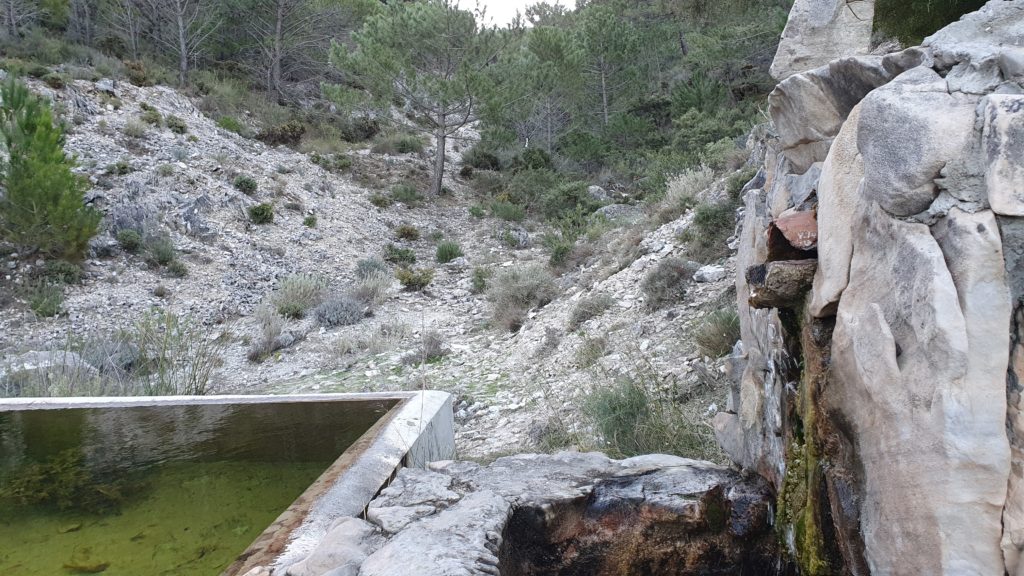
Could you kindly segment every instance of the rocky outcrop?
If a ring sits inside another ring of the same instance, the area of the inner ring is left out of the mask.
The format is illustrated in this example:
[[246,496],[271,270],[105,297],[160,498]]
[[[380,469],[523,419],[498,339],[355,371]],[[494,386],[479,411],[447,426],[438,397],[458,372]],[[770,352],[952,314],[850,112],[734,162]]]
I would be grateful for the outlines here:
[[[1022,511],[1024,427],[1021,415],[1021,320],[1024,316],[1024,148],[1024,2],[996,0],[929,38],[922,47],[880,57],[858,56],[855,45],[837,46],[845,58],[787,77],[772,94],[770,110],[778,136],[769,146],[764,189],[749,191],[739,253],[737,284],[743,339],[733,363],[734,389],[727,411],[715,417],[719,440],[737,463],[761,472],[778,490],[780,528],[805,574],[1024,574],[1024,515]],[[813,282],[798,280],[791,257],[808,251],[800,270],[812,268]],[[797,2],[789,24],[808,18],[805,2]],[[781,48],[776,70],[800,63]],[[841,25],[838,17],[818,29]],[[814,246],[803,241],[814,230]]]
[[770,70],[771,75],[777,79],[782,80],[795,74],[823,65],[836,58],[853,54],[867,54],[870,43],[874,13],[874,0],[796,0],[781,39],[777,54]]
[[779,564],[775,537],[771,530],[771,492],[764,482],[712,464],[670,456],[644,456],[615,462],[598,453],[564,453],[552,455],[524,455],[502,458],[489,465],[450,461],[431,464],[429,470],[405,468],[368,508],[365,520],[343,517],[309,557],[273,572],[293,576],[345,575],[378,576],[481,574],[516,576],[554,574],[616,575],[620,574],[679,575],[716,574],[766,575],[787,573],[787,566]]

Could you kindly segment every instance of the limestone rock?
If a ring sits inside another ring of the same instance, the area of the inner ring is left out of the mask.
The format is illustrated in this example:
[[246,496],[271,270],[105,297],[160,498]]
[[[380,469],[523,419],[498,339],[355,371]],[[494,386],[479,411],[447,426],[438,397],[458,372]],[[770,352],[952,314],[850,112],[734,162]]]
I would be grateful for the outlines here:
[[815,211],[801,211],[794,208],[781,214],[774,223],[793,247],[803,250],[811,250],[817,246],[818,236],[818,228]]
[[361,565],[369,553],[373,552],[379,544],[375,536],[374,526],[360,519],[347,517],[338,520],[320,543],[308,557],[288,568],[286,572],[287,576],[322,576],[329,573],[341,576],[357,576]]
[[716,282],[725,278],[726,272],[723,267],[714,265],[709,265],[699,268],[693,277],[693,280],[699,283],[703,283]]
[[996,213],[1009,216],[1024,216],[1024,165],[1021,161],[1024,156],[1024,96],[992,94],[986,97],[982,102],[984,127],[982,147],[986,154],[987,169],[985,179],[989,204]]
[[791,260],[769,262],[765,264],[748,268],[747,273],[747,282],[750,288],[749,302],[753,308],[792,308],[798,303],[812,284],[817,266],[817,259]]
[[793,75],[828,63],[834,59],[867,53],[871,38],[874,13],[874,0],[796,0],[791,11],[770,71],[771,75],[780,81]]
[[868,95],[863,101],[858,132],[858,148],[865,164],[864,197],[876,202],[889,213],[898,216],[909,216],[926,210],[938,194],[936,183],[944,166],[953,159],[960,158],[969,153],[974,128],[976,99],[960,94],[950,94],[944,79],[931,69],[917,67]]

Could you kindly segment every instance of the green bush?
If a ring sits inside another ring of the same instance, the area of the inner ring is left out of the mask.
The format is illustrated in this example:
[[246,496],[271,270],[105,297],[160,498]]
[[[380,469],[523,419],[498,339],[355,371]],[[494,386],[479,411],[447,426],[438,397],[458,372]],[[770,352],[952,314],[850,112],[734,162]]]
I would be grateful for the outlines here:
[[436,259],[438,263],[444,264],[463,256],[463,253],[460,247],[456,242],[450,241],[441,241],[436,248]]
[[874,25],[877,30],[897,38],[904,44],[909,46],[920,44],[923,39],[970,12],[978,10],[985,4],[987,0],[877,0],[875,7]]
[[365,318],[368,312],[366,304],[361,300],[345,295],[341,295],[324,300],[314,311],[314,316],[320,325],[329,328],[357,324]]
[[83,272],[81,267],[77,264],[61,260],[55,260],[47,263],[44,273],[44,277],[53,282],[60,284],[72,285],[81,283]]
[[481,149],[479,145],[465,152],[462,157],[462,162],[464,166],[468,166],[476,170],[499,171],[502,169],[501,163],[498,157],[491,152]]
[[107,175],[122,176],[131,173],[133,169],[130,163],[124,160],[119,160],[118,162],[111,164],[106,167],[105,172]]
[[521,206],[505,201],[495,201],[490,204],[490,212],[493,217],[512,222],[520,222],[524,220],[526,216],[526,210]]
[[156,237],[149,240],[146,245],[147,257],[149,264],[155,267],[168,265],[176,260],[177,253],[171,240],[165,237]]
[[553,168],[552,160],[549,154],[544,150],[537,148],[528,148],[521,153],[515,162],[516,167],[528,170],[549,170]]
[[179,260],[175,259],[168,263],[166,267],[167,273],[176,278],[185,278],[188,274],[188,268],[186,264]]
[[344,154],[336,153],[323,155],[314,151],[310,156],[310,160],[314,163],[331,172],[341,172],[352,167],[353,162],[351,158]]
[[584,413],[601,435],[609,455],[620,458],[653,453],[663,453],[701,459],[714,458],[717,453],[714,437],[709,428],[681,410],[671,397],[664,397],[650,390],[642,383],[625,379],[611,386],[599,387],[588,396],[584,408]]
[[403,267],[396,270],[395,275],[396,277],[406,290],[413,291],[421,291],[427,287],[433,280],[434,270],[427,268],[407,268]]
[[732,309],[725,309],[714,312],[703,320],[695,335],[695,340],[703,354],[712,358],[718,358],[729,354],[740,337],[740,324],[737,312]]
[[60,90],[65,88],[69,80],[63,74],[52,72],[44,75],[42,79],[51,89]]
[[245,127],[239,120],[232,116],[221,116],[217,121],[217,126],[222,129],[242,135],[245,131]]
[[411,241],[415,241],[419,240],[421,235],[419,229],[412,225],[404,223],[395,228],[395,236],[399,239]]
[[494,272],[492,268],[483,266],[479,266],[473,269],[471,281],[472,292],[476,294],[485,293],[489,279],[493,276]]
[[686,286],[699,268],[690,263],[677,258],[666,258],[658,263],[652,271],[647,274],[641,284],[647,306],[652,309],[658,309],[666,305],[678,303],[684,297]]
[[354,143],[362,142],[370,139],[376,136],[380,131],[380,124],[376,119],[366,116],[358,116],[360,117],[351,118],[341,126],[341,135],[344,140]]
[[423,139],[417,136],[408,134],[393,134],[376,139],[377,140],[370,150],[375,153],[393,155],[398,154],[421,153],[425,145]]
[[681,236],[686,245],[687,256],[700,263],[710,263],[728,254],[728,247],[726,242],[733,232],[735,227],[735,205],[731,202],[703,203],[696,207],[693,223]]
[[355,270],[355,274],[358,279],[365,279],[383,272],[390,274],[387,264],[377,257],[370,257],[358,261]]
[[154,108],[144,105],[144,111],[139,117],[141,121],[156,127],[161,127],[163,124],[163,118],[160,112]]
[[166,125],[171,132],[178,134],[186,134],[188,131],[188,126],[184,120],[174,115],[170,115],[165,118]]
[[511,332],[517,332],[525,322],[527,314],[531,309],[545,305],[553,300],[557,293],[557,287],[553,277],[546,269],[536,264],[503,270],[488,282],[487,296],[492,305],[493,321]]
[[274,212],[272,204],[266,203],[261,203],[249,208],[248,212],[250,219],[253,223],[258,225],[272,223],[274,218]]
[[393,244],[389,244],[385,247],[384,260],[396,264],[412,264],[416,262],[416,257],[413,249],[401,248]]
[[393,203],[392,199],[388,196],[379,192],[375,192],[370,195],[369,199],[370,203],[377,207],[382,209],[390,207]]
[[285,145],[286,146],[294,146],[298,145],[306,130],[306,126],[296,120],[292,120],[287,122],[261,130],[256,136],[257,139],[271,146]]
[[127,61],[124,63],[126,73],[130,83],[136,86],[144,87],[153,85],[153,81],[150,77],[143,61]]
[[98,212],[84,205],[84,193],[88,186],[88,181],[73,174],[74,161],[63,150],[64,136],[59,126],[54,123],[51,110],[43,100],[31,94],[25,86],[10,77],[0,90],[0,133],[9,156],[0,178],[5,193],[0,201],[0,238],[29,250],[36,250],[45,255],[77,262],[84,256],[89,240],[96,234],[101,216]]
[[731,175],[727,180],[727,192],[730,198],[735,201],[739,201],[741,192],[744,186],[749,182],[757,175],[758,169],[753,167],[747,167]]
[[116,239],[119,244],[127,253],[137,253],[142,246],[142,236],[135,230],[126,228],[117,232]]
[[392,188],[390,196],[392,201],[402,203],[410,207],[418,206],[422,202],[424,198],[418,191],[414,185],[410,183],[405,182],[397,184]]
[[247,175],[237,175],[233,181],[233,187],[247,195],[252,195],[258,190],[258,184],[255,179]]
[[271,303],[280,315],[287,318],[298,319],[303,318],[307,311],[319,305],[326,296],[327,285],[325,280],[317,276],[306,274],[295,274],[283,280],[271,298]]
[[123,128],[124,134],[130,138],[139,139],[144,137],[146,133],[146,125],[142,122],[136,119],[129,119],[125,124]]
[[478,219],[482,218],[486,216],[486,212],[484,208],[479,205],[475,204],[470,206],[468,210],[471,216]]
[[304,226],[311,228],[315,228],[317,225],[317,216],[313,215],[307,215],[303,221]]
[[36,314],[41,317],[47,318],[56,316],[62,312],[64,298],[63,287],[59,284],[44,280],[28,284],[25,288],[25,297],[28,303],[29,308]]
[[489,198],[497,196],[505,187],[505,181],[500,173],[492,171],[477,171],[473,173],[472,188],[479,194],[485,197]]

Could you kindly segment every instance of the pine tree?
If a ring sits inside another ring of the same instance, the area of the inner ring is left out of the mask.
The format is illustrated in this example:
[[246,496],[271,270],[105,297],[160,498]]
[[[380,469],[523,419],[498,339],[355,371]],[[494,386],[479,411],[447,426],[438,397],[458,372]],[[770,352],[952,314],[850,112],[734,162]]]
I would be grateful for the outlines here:
[[0,178],[4,190],[0,202],[0,237],[20,247],[49,256],[75,261],[83,258],[89,239],[96,234],[101,214],[83,204],[85,181],[71,172],[76,163],[63,150],[63,131],[54,124],[51,109],[42,99],[30,93],[22,83],[10,77],[0,89],[0,134],[8,156]]

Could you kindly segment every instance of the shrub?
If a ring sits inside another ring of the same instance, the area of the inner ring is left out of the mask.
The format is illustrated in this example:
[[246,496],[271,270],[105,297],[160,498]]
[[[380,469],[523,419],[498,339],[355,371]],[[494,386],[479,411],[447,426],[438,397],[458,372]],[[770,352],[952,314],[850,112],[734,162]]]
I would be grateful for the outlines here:
[[499,194],[505,188],[505,180],[500,173],[490,171],[478,171],[473,174],[472,187],[477,193],[486,197],[493,197]]
[[168,273],[172,276],[178,278],[185,278],[188,274],[188,268],[186,264],[179,260],[175,259],[168,263],[166,268]]
[[320,166],[326,170],[333,172],[341,172],[350,168],[353,163],[352,159],[347,155],[338,153],[322,155],[315,152],[310,155],[310,160],[315,164]]
[[476,204],[471,206],[468,210],[471,216],[478,219],[483,218],[486,214],[486,212],[482,206]]
[[131,84],[141,87],[152,86],[153,82],[149,75],[143,62],[141,61],[126,61],[124,64],[128,79]]
[[384,259],[385,261],[396,264],[412,264],[416,262],[416,257],[413,249],[401,248],[393,244],[388,244],[385,248]]
[[66,77],[59,73],[51,72],[42,77],[43,82],[45,83],[51,88],[55,90],[60,90],[66,87],[68,80]]
[[426,363],[433,363],[440,360],[450,352],[446,347],[444,337],[438,332],[434,330],[425,331],[421,339],[419,349],[411,352],[402,358],[403,363],[407,365],[418,365]]
[[734,201],[739,201],[741,192],[745,185],[753,179],[758,174],[758,169],[753,167],[747,167],[731,175],[727,180],[727,192],[730,198]]
[[434,270],[429,268],[407,268],[403,267],[396,270],[395,275],[396,277],[406,290],[413,291],[420,291],[426,288],[432,282],[434,275]]
[[561,234],[550,234],[545,236],[544,240],[544,244],[550,252],[549,263],[553,268],[558,268],[566,264],[575,246],[575,242]]
[[392,199],[388,196],[380,193],[381,192],[374,192],[369,198],[370,203],[377,207],[382,209],[390,207],[393,203]]
[[666,258],[658,263],[652,271],[647,274],[641,284],[641,288],[645,296],[646,305],[651,309],[655,309],[678,302],[684,297],[686,286],[689,281],[696,272],[698,267],[690,263],[677,258]]
[[357,262],[355,270],[356,277],[360,279],[365,279],[377,273],[382,272],[386,273],[390,276],[389,270],[387,264],[379,258],[373,257],[362,259]]
[[252,195],[257,191],[258,185],[255,179],[247,175],[237,175],[233,181],[233,186],[238,190],[248,195]]
[[614,301],[612,297],[603,293],[596,293],[582,298],[576,305],[571,312],[567,326],[567,330],[571,332],[576,330],[586,322],[601,315],[613,305]]
[[395,228],[395,234],[398,239],[412,241],[420,240],[420,231],[416,227],[406,223],[404,223]]
[[476,267],[473,271],[471,280],[472,292],[478,294],[483,293],[486,291],[489,279],[493,276],[493,269],[489,267]]
[[367,310],[365,302],[346,295],[341,295],[324,300],[314,311],[314,316],[319,324],[329,328],[356,324],[364,319],[367,315]]
[[313,215],[307,215],[303,221],[304,226],[311,228],[315,228],[317,225],[317,216]]
[[263,305],[254,313],[259,332],[256,340],[252,343],[246,357],[253,362],[260,362],[274,352],[282,347],[281,336],[285,326],[285,320],[271,307]]
[[479,170],[500,171],[502,167],[499,158],[491,152],[481,149],[479,145],[463,153],[462,160],[463,165]]
[[326,291],[326,281],[319,277],[307,274],[295,274],[283,280],[271,298],[271,303],[280,315],[287,318],[298,319],[304,317],[307,311],[323,302]]
[[176,260],[176,251],[171,240],[165,237],[156,237],[150,239],[146,244],[147,255],[146,259],[153,267],[162,266],[166,266]]
[[139,139],[144,137],[146,133],[146,125],[137,119],[129,119],[125,124],[123,130],[124,134],[130,138]]
[[291,121],[261,130],[256,136],[257,139],[271,146],[276,146],[280,145],[293,146],[298,145],[307,128],[301,123],[292,119]]
[[25,71],[26,75],[36,79],[40,79],[50,73],[50,69],[42,64],[32,63]]
[[695,335],[695,340],[703,354],[712,358],[718,358],[730,353],[734,345],[740,338],[740,324],[737,312],[732,309],[725,309],[714,312],[703,320]]
[[56,316],[61,313],[64,300],[64,295],[62,285],[52,282],[44,280],[28,284],[25,288],[25,297],[28,303],[29,308],[36,314],[41,317],[47,318]]
[[393,134],[378,139],[374,144],[371,149],[373,153],[392,155],[398,154],[421,153],[424,148],[424,143],[421,137],[408,134]]
[[245,127],[239,120],[232,116],[221,116],[217,121],[217,126],[222,129],[242,135],[245,131]]
[[390,197],[392,201],[405,204],[410,207],[418,206],[423,200],[423,196],[419,193],[414,185],[409,183],[399,183],[394,186],[391,191]]
[[702,459],[713,458],[717,453],[715,441],[709,428],[682,411],[670,397],[662,397],[651,391],[643,384],[629,379],[625,379],[611,386],[599,387],[589,395],[584,406],[584,413],[601,435],[609,454],[615,457],[625,457],[654,453],[664,453]]
[[84,193],[88,186],[87,181],[71,172],[76,163],[63,150],[63,132],[54,122],[51,110],[43,100],[31,94],[25,86],[10,77],[0,90],[0,133],[8,155],[0,180],[5,191],[0,201],[0,239],[52,256],[76,262],[83,257],[90,239],[96,234],[101,216],[97,211],[84,205]]
[[607,338],[603,336],[595,337],[584,337],[576,353],[576,360],[580,367],[585,369],[590,367],[607,354],[609,344]]
[[341,134],[343,139],[353,143],[362,142],[370,139],[377,135],[380,131],[380,124],[376,119],[366,116],[358,116],[360,117],[351,118],[341,126]]
[[490,207],[491,215],[496,218],[512,222],[520,222],[524,220],[526,216],[526,210],[521,206],[505,201],[496,201],[491,203]]
[[273,206],[268,203],[262,203],[251,207],[247,210],[251,221],[255,224],[259,225],[271,223],[273,222],[274,215]]
[[132,166],[126,160],[120,160],[115,163],[111,164],[106,167],[105,171],[106,175],[119,176],[127,175],[133,171]]
[[522,152],[516,161],[516,166],[529,170],[549,170],[553,168],[553,164],[550,155],[544,150],[537,148],[528,148]]
[[686,244],[687,255],[694,260],[701,263],[708,263],[725,256],[728,252],[727,240],[732,234],[735,228],[735,206],[730,202],[704,203],[697,206],[691,228],[685,231],[681,238]]
[[557,294],[557,288],[554,279],[546,269],[538,265],[528,265],[500,271],[488,284],[487,295],[492,305],[493,318],[496,324],[514,332],[519,330],[525,321],[527,312],[531,309],[548,304]]
[[136,230],[130,229],[122,229],[117,233],[116,238],[119,244],[126,252],[135,253],[142,247],[142,237]]
[[669,180],[665,196],[658,213],[658,222],[663,223],[670,222],[695,205],[697,196],[702,192],[711,187],[714,182],[714,172],[709,168],[703,165],[696,168],[685,171]]
[[62,260],[55,260],[47,263],[43,276],[52,282],[69,285],[81,283],[83,272],[81,267],[76,264]]
[[450,241],[441,241],[436,248],[436,259],[438,263],[444,264],[463,256],[463,253],[460,247],[456,242]]
[[392,275],[385,266],[383,269],[371,271],[360,277],[352,291],[351,296],[369,305],[377,305],[381,303],[386,299],[387,293],[394,279]]
[[163,124],[163,118],[160,112],[154,108],[144,105],[145,107],[143,112],[139,117],[140,120],[155,127],[161,127]]
[[168,115],[165,120],[166,125],[171,132],[178,134],[186,134],[188,131],[188,126],[184,120],[174,115]]

